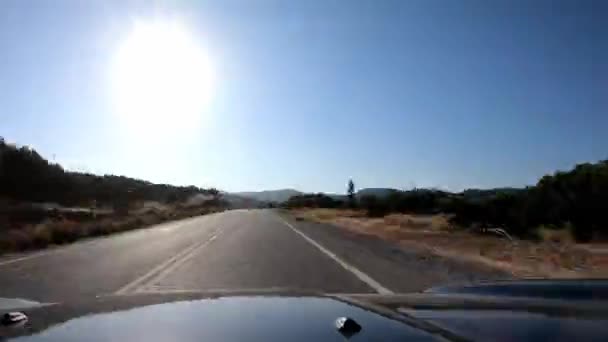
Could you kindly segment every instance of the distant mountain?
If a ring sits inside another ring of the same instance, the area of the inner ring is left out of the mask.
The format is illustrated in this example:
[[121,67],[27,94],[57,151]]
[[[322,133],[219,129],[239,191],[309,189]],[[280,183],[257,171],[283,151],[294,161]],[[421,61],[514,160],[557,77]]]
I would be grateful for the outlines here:
[[228,203],[229,208],[234,209],[253,208],[257,208],[264,207],[265,203],[253,198],[241,196],[235,194],[229,193],[222,193],[222,199]]
[[347,199],[347,195],[343,194],[330,193],[326,193],[324,194],[335,200],[342,200],[342,201]]
[[[253,192],[235,192],[230,194],[242,198],[246,198],[253,199],[257,201],[268,202],[276,202],[278,203],[286,201],[293,196],[300,195],[304,195],[305,193],[292,189],[281,189],[277,190],[272,190]],[[392,188],[364,188],[356,191],[356,197],[360,198],[364,196],[375,196],[381,198],[386,197],[395,192],[400,191]],[[336,200],[346,200],[347,198],[346,194],[326,193],[324,194]]]
[[391,194],[392,193],[399,191],[399,190],[391,188],[364,188],[357,191],[356,196],[359,197],[368,196],[385,197]]
[[277,190],[270,190],[254,192],[237,192],[232,194],[237,196],[242,197],[254,199],[258,201],[271,202],[283,202],[289,199],[290,197],[303,194],[302,192],[292,189],[281,189]]

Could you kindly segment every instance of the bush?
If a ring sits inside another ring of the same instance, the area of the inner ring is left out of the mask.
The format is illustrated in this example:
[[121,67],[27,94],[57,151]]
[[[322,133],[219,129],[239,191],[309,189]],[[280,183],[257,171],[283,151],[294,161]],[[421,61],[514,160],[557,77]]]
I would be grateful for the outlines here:
[[[450,214],[450,225],[465,227],[475,226],[486,227],[499,227],[504,229],[510,234],[523,238],[538,238],[538,231],[536,227],[568,227],[569,234],[578,241],[608,238],[608,165],[608,161],[603,161],[593,164],[580,164],[568,172],[560,172],[542,177],[535,186],[520,189],[512,188],[504,188],[484,190],[469,189],[459,193],[452,193],[431,189],[416,189],[408,191],[394,191],[384,197],[363,196],[360,200],[360,205],[370,217],[381,217],[389,213],[433,214],[438,213]],[[287,208],[298,207],[310,207],[333,208],[340,207],[340,202],[321,194],[294,196],[286,204]]]
[[16,250],[25,250],[33,247],[33,242],[31,236],[27,231],[23,230],[18,230],[14,229],[2,234],[0,241],[0,246],[2,247],[1,251]]
[[372,195],[361,196],[360,203],[361,207],[366,210],[366,215],[370,217],[382,217],[386,215],[389,211],[389,207],[387,201]]
[[60,222],[53,225],[51,229],[51,240],[53,244],[60,244],[69,243],[77,240],[81,235],[76,225],[68,221]]
[[536,229],[536,234],[539,240],[545,242],[549,242],[561,244],[570,244],[574,242],[575,238],[573,232],[573,228],[571,224],[567,223],[562,227],[558,227],[542,225]]
[[336,200],[329,196],[320,193],[318,194],[309,194],[299,195],[293,196],[286,201],[283,206],[290,208],[299,208],[303,207],[318,208],[337,208],[342,206],[343,201]]
[[35,226],[32,231],[31,239],[33,244],[36,248],[40,248],[48,246],[52,240],[52,235],[48,223],[42,223]]

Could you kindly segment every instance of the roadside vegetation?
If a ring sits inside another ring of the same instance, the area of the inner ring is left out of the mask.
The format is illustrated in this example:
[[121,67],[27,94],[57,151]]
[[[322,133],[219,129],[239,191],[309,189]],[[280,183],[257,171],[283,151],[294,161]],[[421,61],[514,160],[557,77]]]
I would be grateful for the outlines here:
[[347,184],[347,196],[338,198],[321,194],[308,194],[292,197],[281,205],[285,208],[291,209],[299,219],[327,222],[362,233],[374,235],[432,251],[436,254],[486,263],[509,270],[519,276],[585,277],[608,276],[608,214],[608,160],[595,163],[581,164],[566,172],[561,171],[542,177],[535,185],[524,188],[472,189],[454,193],[433,189],[416,189],[404,191],[390,189],[381,196],[365,195],[356,197],[352,180]]
[[549,234],[545,240],[525,240],[514,237],[510,239],[504,236],[490,233],[457,228],[450,224],[449,216],[442,214],[423,215],[419,214],[390,214],[383,217],[369,217],[364,209],[356,209],[295,208],[289,210],[296,219],[313,222],[328,223],[354,233],[375,236],[398,244],[409,250],[418,251],[422,257],[431,254],[452,259],[480,264],[508,272],[515,277],[572,278],[608,278],[608,245],[601,243],[583,244],[575,242],[570,235],[558,230],[548,230]]
[[223,210],[227,206],[217,189],[202,189],[194,186],[180,187],[163,184],[156,184],[146,181],[122,176],[108,175],[101,176],[92,174],[66,171],[58,164],[50,162],[41,156],[32,148],[10,144],[0,137],[0,254],[12,251],[40,248],[50,245],[68,243],[86,237],[105,235],[159,223]]
[[608,236],[608,167],[608,160],[592,164],[588,163],[579,165],[567,172],[560,171],[543,177],[533,186],[525,188],[506,188],[482,190],[472,189],[454,193],[433,189],[391,190],[384,196],[365,195],[358,198],[352,196],[353,188],[349,182],[347,200],[336,199],[323,194],[307,194],[291,198],[282,205],[288,208],[310,207],[323,208],[358,208],[364,210],[369,217],[381,217],[393,213],[416,214],[428,215],[433,214],[443,214],[449,216],[449,223],[456,228],[471,229],[500,228],[512,235],[524,239],[536,239],[542,237],[548,231],[568,231],[576,241],[583,242],[605,240]]

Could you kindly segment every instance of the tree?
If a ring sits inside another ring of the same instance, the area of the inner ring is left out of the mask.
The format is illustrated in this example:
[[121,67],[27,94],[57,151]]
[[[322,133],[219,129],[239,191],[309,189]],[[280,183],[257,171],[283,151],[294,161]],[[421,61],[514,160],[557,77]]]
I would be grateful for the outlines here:
[[112,206],[123,212],[128,211],[128,204],[140,201],[155,201],[160,202],[175,201],[184,201],[199,193],[208,193],[215,196],[219,193],[216,189],[202,189],[192,186],[187,187],[162,184],[155,184],[142,180],[122,176],[108,175],[99,176],[91,174],[66,171],[58,164],[52,163],[45,159],[32,148],[19,146],[8,143],[0,136],[0,197],[26,202],[51,202],[66,206],[88,206],[91,200],[95,200],[99,206]]
[[352,179],[349,179],[348,185],[347,188],[347,193],[349,206],[352,208],[355,207],[355,187],[354,183]]

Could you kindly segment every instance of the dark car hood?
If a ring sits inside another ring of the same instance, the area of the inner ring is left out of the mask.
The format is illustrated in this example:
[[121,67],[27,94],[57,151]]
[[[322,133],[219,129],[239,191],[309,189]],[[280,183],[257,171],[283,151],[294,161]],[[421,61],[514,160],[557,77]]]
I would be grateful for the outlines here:
[[[82,302],[39,306],[22,309],[29,319],[24,325],[0,328],[0,337],[9,338],[19,341],[274,341],[344,341],[348,341],[446,340],[538,341],[604,340],[608,334],[608,311],[604,302],[590,301],[571,301],[531,298],[509,298],[483,295],[426,293],[401,295],[328,295],[281,293],[222,293],[216,294],[193,292],[183,293],[161,293],[102,297]],[[352,336],[343,336],[335,327],[336,318],[347,316],[353,319],[363,328]]]
[[28,323],[20,327],[4,328],[6,333],[10,332],[15,341],[227,341],[344,341],[345,337],[335,327],[335,320],[340,317],[350,317],[363,327],[359,332],[350,337],[354,340],[434,340],[433,335],[386,315],[335,297],[317,296],[256,295],[198,296],[194,294],[156,294],[121,297],[105,297],[93,302],[74,305],[54,305],[33,309],[20,310],[28,315]]

